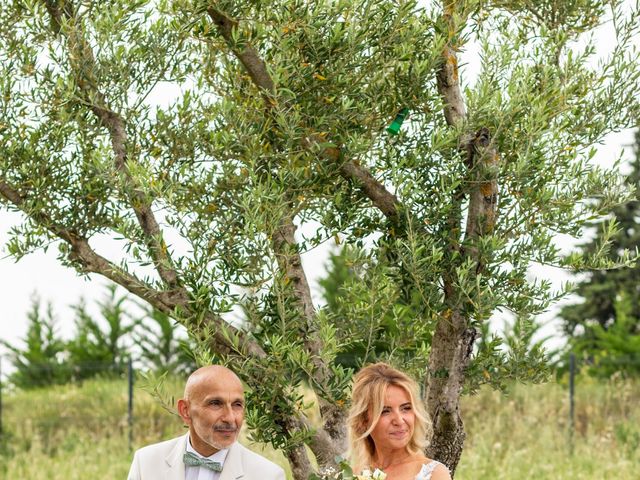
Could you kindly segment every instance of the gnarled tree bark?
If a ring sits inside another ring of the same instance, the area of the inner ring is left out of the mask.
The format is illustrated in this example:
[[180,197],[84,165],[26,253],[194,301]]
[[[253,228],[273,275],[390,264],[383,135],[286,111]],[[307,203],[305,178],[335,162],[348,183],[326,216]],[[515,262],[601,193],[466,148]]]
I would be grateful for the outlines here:
[[[433,421],[434,431],[432,442],[428,449],[428,455],[445,463],[454,474],[461,455],[466,434],[460,411],[460,398],[465,381],[465,372],[471,358],[476,333],[470,322],[474,309],[463,292],[459,291],[459,282],[453,269],[443,276],[444,297],[447,308],[439,320],[434,333],[428,370],[425,379],[427,405]],[[458,258],[459,266],[470,257],[476,265],[472,275],[480,276],[484,267],[475,244],[479,237],[492,232],[495,221],[497,202],[497,165],[499,158],[487,130],[482,128],[474,136],[464,132],[459,140],[460,153],[467,167],[467,182],[453,195],[451,213],[448,222],[449,254]],[[444,105],[443,114],[448,125],[453,128],[463,129],[466,121],[466,110],[460,84],[455,44],[463,14],[457,10],[459,1],[445,0],[442,21],[448,31],[448,40],[443,49],[440,69],[437,73],[437,86]],[[466,229],[463,238],[461,234],[462,201],[465,197],[469,200]]]

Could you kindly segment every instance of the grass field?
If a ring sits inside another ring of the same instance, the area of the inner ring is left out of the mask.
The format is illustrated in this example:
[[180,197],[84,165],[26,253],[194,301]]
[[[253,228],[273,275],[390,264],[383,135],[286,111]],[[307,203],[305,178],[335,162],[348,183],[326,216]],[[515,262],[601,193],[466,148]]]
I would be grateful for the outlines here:
[[456,479],[466,480],[488,478],[493,480],[510,479],[591,479],[614,478],[618,480],[638,480],[640,474],[640,384],[615,379],[604,384],[586,378],[578,380],[576,387],[574,440],[569,435],[569,408],[568,387],[556,384],[533,386],[517,386],[508,397],[486,390],[475,397],[465,398],[464,407],[468,436]]
[[[538,386],[514,386],[507,397],[485,389],[475,396],[463,398],[463,411],[469,437],[455,479],[598,479],[610,477],[620,480],[637,480],[640,476],[640,383],[613,379],[603,384],[583,377],[577,381],[575,434],[571,443],[569,432],[569,402],[566,386],[554,383]],[[0,479],[67,480],[83,479],[104,480],[125,479],[131,458],[128,446],[127,387],[124,381],[93,380],[78,386],[67,386],[28,392],[4,392],[2,417],[4,434],[0,443]],[[134,448],[178,435],[185,431],[177,417],[169,413],[146,391],[136,387],[135,396]],[[179,397],[181,381],[165,383],[164,397]],[[266,447],[254,444],[254,447],[281,464],[284,457]]]

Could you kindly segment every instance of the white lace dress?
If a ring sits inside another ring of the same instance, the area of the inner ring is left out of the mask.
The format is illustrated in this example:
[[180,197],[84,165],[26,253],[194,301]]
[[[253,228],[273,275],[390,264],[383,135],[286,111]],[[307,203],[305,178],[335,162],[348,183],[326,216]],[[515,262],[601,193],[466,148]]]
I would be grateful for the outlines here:
[[415,478],[415,480],[430,480],[433,472],[438,465],[444,465],[439,462],[433,460],[427,464],[423,464],[421,469]]

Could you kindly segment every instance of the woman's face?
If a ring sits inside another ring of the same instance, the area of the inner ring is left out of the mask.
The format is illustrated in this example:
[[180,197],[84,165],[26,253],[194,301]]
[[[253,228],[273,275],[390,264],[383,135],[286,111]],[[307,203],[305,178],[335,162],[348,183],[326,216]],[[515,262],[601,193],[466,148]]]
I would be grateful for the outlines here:
[[383,450],[390,450],[403,449],[406,447],[413,435],[415,420],[415,414],[410,396],[406,390],[398,386],[393,385],[389,385],[386,390],[383,408],[379,420],[370,434],[378,451]]

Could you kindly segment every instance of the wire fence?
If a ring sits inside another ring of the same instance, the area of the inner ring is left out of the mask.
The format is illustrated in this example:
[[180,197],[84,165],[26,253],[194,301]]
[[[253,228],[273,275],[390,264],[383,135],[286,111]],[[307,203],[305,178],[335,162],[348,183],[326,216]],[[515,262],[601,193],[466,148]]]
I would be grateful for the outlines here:
[[[129,450],[133,449],[134,437],[134,387],[136,371],[130,356],[126,362],[112,365],[101,363],[92,363],[83,364],[81,368],[87,371],[92,371],[97,374],[111,374],[119,378],[126,378],[126,425]],[[568,417],[568,432],[569,452],[573,453],[575,440],[576,424],[576,378],[580,369],[592,367],[589,363],[576,358],[575,353],[570,353],[568,360],[568,398],[569,402]],[[5,439],[5,418],[4,403],[6,393],[3,378],[8,378],[2,356],[0,354],[0,440]],[[633,358],[631,363],[635,365],[640,359]],[[623,362],[626,366],[630,362]]]

